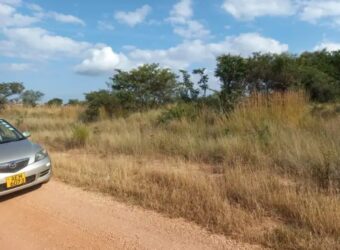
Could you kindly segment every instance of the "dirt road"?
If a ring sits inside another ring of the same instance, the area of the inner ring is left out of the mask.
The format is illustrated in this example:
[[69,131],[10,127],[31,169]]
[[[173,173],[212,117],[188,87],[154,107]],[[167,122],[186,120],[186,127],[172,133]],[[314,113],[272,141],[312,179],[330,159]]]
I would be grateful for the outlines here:
[[56,181],[52,181],[46,185],[39,188],[0,200],[0,249],[253,249],[253,247],[230,240],[224,237],[210,234],[199,227],[180,219],[170,219],[159,214],[135,207],[130,206],[114,201],[109,197],[84,191]]

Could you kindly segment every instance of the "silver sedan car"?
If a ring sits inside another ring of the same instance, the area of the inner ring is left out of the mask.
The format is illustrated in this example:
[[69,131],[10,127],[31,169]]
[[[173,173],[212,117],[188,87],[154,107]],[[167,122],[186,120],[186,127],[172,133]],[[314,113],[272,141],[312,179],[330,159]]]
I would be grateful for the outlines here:
[[48,182],[51,178],[52,170],[51,161],[46,150],[37,144],[35,144],[28,140],[29,134],[28,132],[22,133],[6,121],[7,120],[0,119],[0,196],[6,195],[29,187]]

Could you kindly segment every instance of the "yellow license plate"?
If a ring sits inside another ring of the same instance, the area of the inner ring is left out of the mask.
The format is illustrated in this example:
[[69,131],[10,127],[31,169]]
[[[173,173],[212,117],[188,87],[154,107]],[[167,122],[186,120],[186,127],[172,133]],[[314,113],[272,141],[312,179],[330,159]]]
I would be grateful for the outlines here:
[[16,175],[6,178],[6,182],[7,188],[11,188],[22,185],[26,183],[26,177],[24,173]]

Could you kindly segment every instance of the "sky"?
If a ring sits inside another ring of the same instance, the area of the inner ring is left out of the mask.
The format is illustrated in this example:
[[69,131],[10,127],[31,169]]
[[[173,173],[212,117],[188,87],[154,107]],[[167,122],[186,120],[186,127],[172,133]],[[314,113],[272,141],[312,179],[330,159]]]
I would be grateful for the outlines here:
[[146,63],[158,63],[163,67],[167,67],[177,71],[181,69],[191,70],[198,67],[205,67],[211,78],[212,84],[217,84],[213,77],[213,73],[217,56],[228,53],[247,57],[254,52],[271,53],[288,52],[298,54],[303,52],[325,49],[330,51],[340,49],[340,0],[165,0],[158,1],[144,0],[60,0],[56,1],[36,0],[0,0],[0,82],[22,81],[27,89],[39,90],[45,94],[44,101],[57,97],[66,100],[75,98],[82,99],[85,93],[104,88],[116,69],[128,70]]

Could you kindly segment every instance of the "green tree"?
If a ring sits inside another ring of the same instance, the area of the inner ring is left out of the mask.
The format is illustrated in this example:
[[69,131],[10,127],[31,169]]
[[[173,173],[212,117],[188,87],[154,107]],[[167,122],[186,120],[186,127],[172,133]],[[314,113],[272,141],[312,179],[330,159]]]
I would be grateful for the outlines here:
[[306,89],[310,96],[311,100],[318,102],[326,102],[333,101],[340,95],[338,86],[337,88],[336,80],[327,74],[313,67],[305,66],[300,68],[299,76],[300,74],[301,82],[302,86]]
[[83,103],[79,100],[77,99],[70,99],[67,104],[68,105],[79,105]]
[[286,91],[289,89],[293,88],[298,85],[299,81],[299,77],[297,69],[298,67],[295,56],[291,55],[287,53],[285,53],[278,55],[274,55],[274,56],[271,68],[271,81],[269,85],[269,89],[271,90],[278,91]]
[[248,58],[248,64],[246,76],[246,80],[248,84],[248,89],[251,93],[255,91],[260,92],[264,91],[268,92],[271,84],[272,79],[272,68],[273,56],[272,54],[268,54],[254,53],[252,57]]
[[340,59],[340,51],[329,52],[325,50],[321,50],[323,51],[309,52],[302,53],[298,59],[300,67],[301,66],[306,66],[315,68],[324,73],[336,79],[340,79],[340,71],[339,67]]
[[26,106],[30,106],[35,107],[40,100],[41,100],[44,95],[42,92],[38,91],[30,90],[26,90],[21,94],[21,98],[24,105]]
[[14,97],[19,97],[20,95],[24,90],[25,89],[22,83],[14,82],[10,82],[8,83],[0,83],[0,110],[3,109],[8,102],[9,101]]
[[304,88],[310,93],[312,100],[319,102],[324,102],[333,101],[340,98],[340,51],[329,52],[325,50],[314,52],[306,52],[301,55],[298,59],[300,69],[301,83]]
[[63,100],[59,98],[54,98],[50,100],[47,102],[48,107],[49,106],[62,106],[63,104]]
[[247,88],[250,91],[264,91],[268,92],[273,91],[285,91],[298,85],[299,84],[298,65],[295,56],[286,53],[278,55],[274,54],[267,54],[255,53],[247,59]]
[[239,56],[235,56],[228,54],[230,55],[224,55],[217,58],[217,67],[215,72],[215,76],[219,78],[221,82],[221,87],[220,98],[222,106],[224,112],[227,113],[233,110],[235,105],[240,97],[241,97],[245,90],[246,84],[247,60]]
[[158,64],[146,64],[128,72],[120,70],[116,70],[116,74],[111,78],[111,82],[109,85],[111,86],[113,95],[115,95],[123,107],[130,110],[141,110],[156,107],[173,101],[175,97],[175,90],[177,86],[176,75],[168,69],[160,68]]
[[203,93],[203,97],[206,97],[207,93],[207,91],[209,88],[208,81],[209,83],[209,77],[206,73],[206,69],[204,68],[199,68],[201,69],[197,69],[193,70],[193,74],[199,75],[200,78],[198,82],[199,87],[202,89]]
[[114,112],[121,108],[118,100],[116,96],[113,95],[110,91],[106,90],[101,90],[99,91],[88,93],[85,95],[87,106],[83,119],[84,121],[89,122],[96,121],[98,118],[100,113],[100,109],[103,107],[108,115],[112,116]]
[[200,91],[194,87],[194,83],[192,81],[189,73],[185,70],[180,70],[180,72],[182,76],[182,81],[180,82],[178,82],[178,88],[179,94],[182,100],[185,102],[197,101]]

